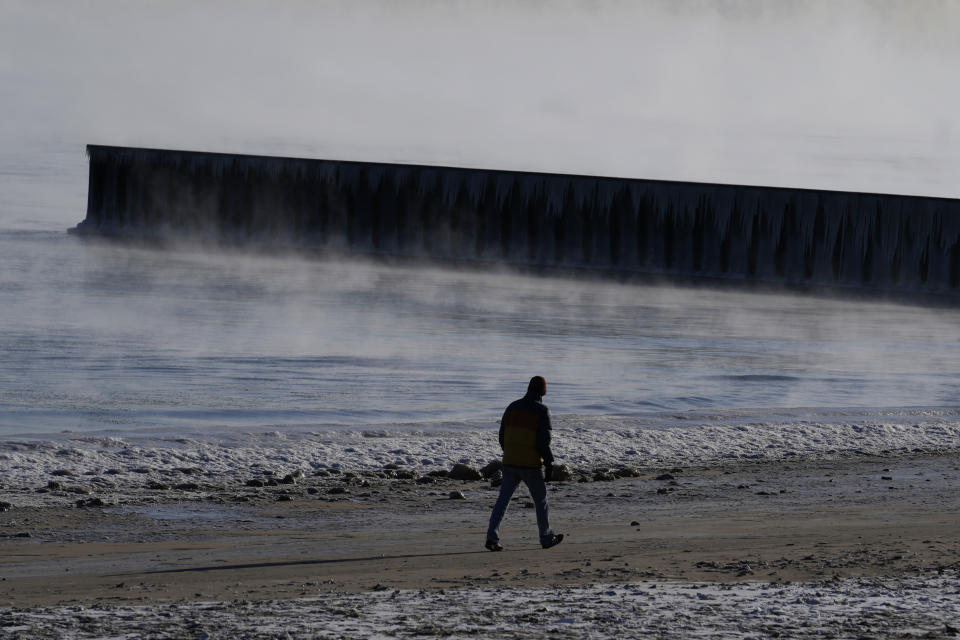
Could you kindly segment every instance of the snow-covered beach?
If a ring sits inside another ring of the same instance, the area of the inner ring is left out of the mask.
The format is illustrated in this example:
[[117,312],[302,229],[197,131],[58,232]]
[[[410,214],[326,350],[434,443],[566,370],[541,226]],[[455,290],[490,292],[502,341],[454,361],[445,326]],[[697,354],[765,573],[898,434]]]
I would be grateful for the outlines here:
[[779,586],[756,582],[732,584],[653,582],[519,589],[392,590],[281,600],[180,603],[155,606],[135,605],[106,605],[50,607],[0,613],[1,632],[15,638],[19,631],[41,639],[110,638],[294,638],[405,637],[594,638],[654,637],[666,639],[752,637],[777,638],[955,638],[960,614],[960,578],[953,572],[944,576],[921,578],[850,579]]

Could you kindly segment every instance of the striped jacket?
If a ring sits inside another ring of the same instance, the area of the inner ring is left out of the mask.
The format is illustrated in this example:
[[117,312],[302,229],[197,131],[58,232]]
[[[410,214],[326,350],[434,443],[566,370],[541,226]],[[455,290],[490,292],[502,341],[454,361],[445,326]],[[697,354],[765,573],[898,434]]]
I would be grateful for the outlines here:
[[554,458],[550,448],[551,434],[551,425],[549,411],[538,396],[529,394],[523,398],[512,402],[506,409],[501,421],[499,433],[499,440],[503,453],[503,465],[538,469],[543,464],[551,464]]

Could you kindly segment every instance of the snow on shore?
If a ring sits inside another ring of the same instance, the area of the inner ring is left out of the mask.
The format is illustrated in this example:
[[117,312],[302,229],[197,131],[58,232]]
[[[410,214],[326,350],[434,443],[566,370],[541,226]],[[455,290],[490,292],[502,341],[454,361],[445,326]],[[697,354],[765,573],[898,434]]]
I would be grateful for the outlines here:
[[63,606],[0,610],[0,638],[24,634],[39,639],[222,638],[359,638],[421,636],[427,637],[592,638],[655,637],[667,639],[748,637],[831,638],[949,637],[955,635],[960,613],[960,578],[953,572],[941,576],[835,580],[817,583],[740,583],[732,584],[652,582],[625,584],[596,584],[547,588],[491,588],[420,591],[381,591],[279,600],[126,605]]
[[[139,465],[161,470],[194,465],[211,472],[226,473],[256,465],[293,464],[308,468],[372,469],[392,462],[414,467],[448,465],[453,461],[482,462],[497,456],[496,424],[460,423],[421,424],[362,430],[296,430],[256,432],[223,431],[195,437],[153,436],[120,437],[67,434],[51,440],[18,439],[0,442],[0,466],[9,478],[26,478],[58,467],[73,466],[78,472]],[[785,420],[742,412],[645,417],[603,416],[563,416],[555,418],[555,447],[564,460],[574,463],[693,464],[729,459],[781,459],[793,457],[829,457],[844,453],[873,453],[918,449],[925,451],[960,448],[960,416],[949,410],[903,412],[788,415]]]
[[[63,434],[47,439],[10,439],[0,443],[0,467],[6,487],[46,482],[54,471],[65,470],[77,476],[112,473],[115,481],[132,472],[145,477],[190,468],[228,480],[240,478],[257,468],[310,472],[321,469],[374,470],[390,463],[421,471],[449,467],[454,463],[482,464],[499,456],[495,423],[425,423],[354,430],[297,428],[252,432],[227,429],[207,434],[148,434],[120,437],[103,434]],[[829,459],[852,455],[895,455],[911,453],[939,453],[960,449],[960,412],[953,409],[906,410],[842,410],[738,411],[647,416],[556,416],[553,448],[561,461],[577,466],[630,465],[638,468],[705,464],[741,460]]]

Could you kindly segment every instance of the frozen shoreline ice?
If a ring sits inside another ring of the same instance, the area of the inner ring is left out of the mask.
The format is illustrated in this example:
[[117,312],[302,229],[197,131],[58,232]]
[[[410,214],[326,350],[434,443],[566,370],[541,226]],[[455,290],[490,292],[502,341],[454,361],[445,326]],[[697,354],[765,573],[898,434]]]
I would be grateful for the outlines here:
[[[480,465],[499,456],[496,421],[381,426],[365,430],[351,429],[313,430],[309,428],[261,431],[225,430],[204,435],[161,434],[119,437],[105,434],[63,434],[51,439],[8,439],[0,442],[0,466],[6,486],[45,484],[54,471],[66,470],[77,476],[97,476],[109,470],[120,471],[112,479],[121,484],[125,474],[132,471],[142,478],[189,468],[227,480],[241,478],[258,468],[280,471],[338,469],[345,471],[377,470],[390,463],[422,472],[449,467],[458,462]],[[960,411],[952,408],[882,410],[819,410],[695,412],[653,416],[555,416],[554,448],[559,460],[575,466],[628,465],[639,468],[711,464],[746,460],[831,459],[854,455],[905,455],[913,453],[942,453],[960,449]]]

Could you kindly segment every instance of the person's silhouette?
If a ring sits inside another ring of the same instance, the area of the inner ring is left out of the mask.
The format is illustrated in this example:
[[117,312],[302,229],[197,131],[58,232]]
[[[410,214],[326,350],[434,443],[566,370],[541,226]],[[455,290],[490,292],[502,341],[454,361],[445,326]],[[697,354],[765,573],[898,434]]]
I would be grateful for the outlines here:
[[[499,431],[499,440],[503,453],[503,479],[498,499],[491,514],[485,545],[488,550],[501,551],[499,527],[514,492],[521,481],[527,486],[535,506],[541,546],[546,549],[559,544],[564,536],[553,532],[549,524],[545,481],[552,481],[552,466],[554,459],[550,446],[551,438],[551,426],[549,410],[541,401],[546,392],[546,380],[540,376],[534,376],[529,382],[526,395],[508,406],[502,418]],[[541,471],[541,466],[545,466],[545,473]]]

